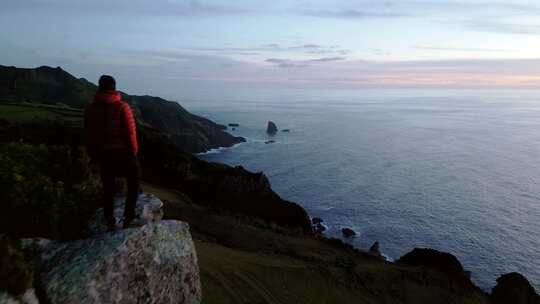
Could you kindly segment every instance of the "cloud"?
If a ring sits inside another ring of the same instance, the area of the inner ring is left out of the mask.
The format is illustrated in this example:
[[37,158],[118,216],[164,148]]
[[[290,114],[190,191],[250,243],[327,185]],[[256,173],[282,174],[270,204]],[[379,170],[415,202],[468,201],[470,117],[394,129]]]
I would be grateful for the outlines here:
[[188,52],[208,53],[224,55],[224,56],[231,55],[235,55],[254,56],[266,54],[282,54],[287,53],[294,54],[321,55],[328,55],[343,56],[351,53],[353,51],[339,47],[338,45],[329,45],[331,46],[316,44],[302,44],[289,46],[285,46],[275,43],[268,44],[264,44],[260,46],[252,47],[186,47],[179,49]]
[[465,23],[465,27],[472,30],[483,32],[489,32],[503,34],[533,35],[540,35],[540,25],[530,24],[507,23],[503,22],[489,21],[474,21]]
[[357,19],[380,18],[393,18],[406,17],[407,15],[402,13],[394,12],[380,12],[362,11],[354,9],[342,9],[338,10],[304,10],[301,14],[306,16],[326,18],[347,19]]
[[158,16],[176,16],[191,17],[237,15],[253,13],[253,9],[228,5],[213,5],[202,3],[201,1],[191,0],[170,1],[164,0],[152,0],[151,2],[143,0],[117,0],[113,1],[107,0],[78,1],[70,0],[3,0],[1,13],[6,13],[15,11],[24,12],[43,12],[43,11],[55,13],[84,13],[111,14],[115,15],[120,14],[128,14]]
[[346,60],[346,58],[344,57],[324,57],[322,58],[311,59],[307,61],[309,62],[326,62],[339,61]]
[[299,68],[308,67],[308,64],[304,62],[289,60],[291,59],[289,59],[270,58],[265,60],[265,62],[271,63],[281,68]]
[[265,62],[272,63],[279,67],[284,68],[299,68],[308,67],[311,65],[309,64],[320,63],[340,61],[346,60],[346,57],[341,57],[335,56],[337,57],[326,57],[318,58],[303,60],[281,59],[277,58],[270,58],[265,60]]
[[479,48],[457,47],[451,47],[429,46],[415,46],[414,49],[422,50],[441,51],[470,52],[482,52],[480,53],[489,52],[507,52],[510,51],[506,49],[486,48]]

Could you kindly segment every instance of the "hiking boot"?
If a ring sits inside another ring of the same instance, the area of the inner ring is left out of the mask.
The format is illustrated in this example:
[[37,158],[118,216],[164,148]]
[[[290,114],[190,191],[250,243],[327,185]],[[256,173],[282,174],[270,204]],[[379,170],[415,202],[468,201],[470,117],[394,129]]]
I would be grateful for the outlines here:
[[106,231],[107,232],[112,232],[116,230],[116,223],[114,222],[108,222],[106,226],[107,226]]
[[123,229],[130,228],[131,228],[131,225],[134,219],[135,218],[125,218],[123,221]]

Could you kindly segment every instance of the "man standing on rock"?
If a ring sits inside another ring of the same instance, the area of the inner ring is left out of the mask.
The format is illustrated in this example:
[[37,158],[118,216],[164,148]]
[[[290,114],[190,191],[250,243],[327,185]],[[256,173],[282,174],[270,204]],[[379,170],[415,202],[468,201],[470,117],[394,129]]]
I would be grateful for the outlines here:
[[108,231],[114,230],[116,223],[113,212],[115,189],[115,177],[126,177],[128,191],[125,206],[123,228],[128,227],[135,217],[135,209],[139,188],[140,171],[137,158],[138,148],[136,133],[136,126],[132,111],[129,105],[121,99],[121,95],[116,89],[116,83],[114,78],[108,75],[102,75],[99,80],[99,88],[92,103],[88,105],[85,111],[85,124],[88,155],[99,164],[104,194],[104,213],[107,224]]

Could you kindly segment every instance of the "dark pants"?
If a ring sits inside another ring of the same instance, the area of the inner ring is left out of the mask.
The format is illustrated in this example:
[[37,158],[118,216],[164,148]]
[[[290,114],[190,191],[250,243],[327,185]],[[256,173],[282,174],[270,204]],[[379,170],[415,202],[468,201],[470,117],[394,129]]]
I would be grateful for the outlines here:
[[115,178],[122,177],[126,178],[127,186],[127,195],[124,214],[124,223],[129,222],[135,218],[135,208],[139,190],[140,169],[137,157],[119,149],[118,151],[108,151],[102,153],[99,162],[104,194],[104,213],[106,221],[110,225],[115,222],[113,211],[114,206],[115,186]]

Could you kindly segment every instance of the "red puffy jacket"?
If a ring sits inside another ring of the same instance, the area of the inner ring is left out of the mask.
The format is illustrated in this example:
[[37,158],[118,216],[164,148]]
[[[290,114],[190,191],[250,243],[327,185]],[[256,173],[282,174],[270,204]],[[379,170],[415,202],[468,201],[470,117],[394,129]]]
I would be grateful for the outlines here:
[[119,92],[115,91],[98,91],[93,102],[86,107],[85,114],[85,126],[87,133],[87,148],[89,155],[93,158],[98,157],[100,153],[112,150],[126,150],[134,155],[138,153],[138,147],[135,122],[131,108],[126,102],[121,100],[121,96]]

